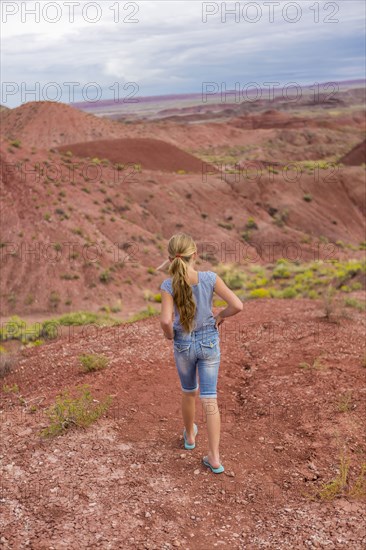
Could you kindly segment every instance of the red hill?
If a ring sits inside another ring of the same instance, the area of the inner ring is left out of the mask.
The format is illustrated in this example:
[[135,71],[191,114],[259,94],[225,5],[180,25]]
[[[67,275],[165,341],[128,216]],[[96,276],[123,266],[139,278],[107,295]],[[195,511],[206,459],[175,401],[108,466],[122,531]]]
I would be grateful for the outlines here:
[[78,157],[86,157],[103,159],[107,159],[114,163],[129,164],[139,164],[143,169],[154,170],[159,170],[167,172],[176,172],[181,170],[192,173],[201,173],[203,164],[201,160],[171,144],[161,140],[144,138],[133,138],[129,139],[114,139],[70,144],[66,146],[59,147],[58,150],[62,152],[70,151]]
[[31,102],[24,104],[19,107],[1,112],[1,119],[2,135],[13,140],[18,139],[30,146],[34,146],[38,148],[47,148],[72,142],[93,140],[105,137],[120,137],[122,128],[118,123],[94,116],[62,103],[44,101],[42,102]]
[[357,145],[350,151],[340,159],[340,163],[351,166],[357,166],[366,163],[366,140]]

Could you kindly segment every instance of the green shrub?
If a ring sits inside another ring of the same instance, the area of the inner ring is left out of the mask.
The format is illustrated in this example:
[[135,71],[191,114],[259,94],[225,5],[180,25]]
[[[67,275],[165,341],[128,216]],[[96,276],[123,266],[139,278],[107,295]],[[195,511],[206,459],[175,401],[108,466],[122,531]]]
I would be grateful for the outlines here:
[[258,288],[253,290],[249,293],[250,298],[270,298],[271,296],[270,291],[267,289],[262,288]]
[[108,268],[99,275],[99,279],[102,283],[106,283],[110,282],[111,278],[111,273],[109,269]]
[[283,227],[287,221],[289,213],[287,208],[286,208],[281,211],[275,213],[273,217],[273,223],[279,227]]
[[351,289],[354,290],[361,290],[363,287],[361,283],[359,282],[355,282],[351,284]]
[[227,286],[233,290],[242,288],[245,280],[245,274],[238,271],[231,271],[233,272],[228,271],[222,275],[222,277]]
[[15,364],[15,356],[10,354],[6,353],[3,347],[2,346],[3,350],[0,354],[0,378],[3,378],[9,374],[12,370]]
[[223,222],[218,222],[218,226],[228,230],[232,230],[234,227],[235,226],[231,223]]
[[147,318],[151,316],[153,316],[159,313],[153,306],[149,305],[148,305],[146,309],[139,312],[133,315],[123,323],[130,323]]
[[35,299],[33,294],[28,294],[25,299],[25,305],[30,305],[34,303],[34,299]]
[[5,393],[19,393],[19,387],[17,384],[13,384],[12,386],[5,384],[2,387],[2,391]]
[[246,242],[249,242],[250,241],[251,233],[249,230],[247,230],[241,233],[241,235],[242,239]]
[[311,202],[312,200],[312,195],[310,194],[304,194],[303,196],[303,200],[307,202]]
[[282,297],[286,299],[288,299],[295,298],[297,295],[297,293],[295,289],[291,287],[286,287],[282,292]]
[[344,303],[346,307],[352,307],[357,309],[360,311],[362,311],[366,309],[366,305],[365,303],[353,298],[346,298]]
[[19,140],[13,140],[9,142],[12,147],[16,148],[20,148],[21,146],[21,141]]
[[92,354],[84,354],[79,357],[81,364],[81,368],[83,372],[92,372],[104,369],[108,366],[108,358],[102,355]]
[[227,304],[224,300],[218,299],[214,299],[213,302],[214,307],[223,307],[227,305]]
[[258,229],[258,226],[253,217],[249,217],[247,220],[246,225],[246,229]]
[[53,291],[50,293],[49,300],[50,306],[55,309],[57,308],[61,299],[57,291]]
[[272,277],[275,279],[285,279],[290,278],[291,274],[290,270],[288,268],[286,263],[279,263],[274,269],[272,273]]
[[347,285],[342,285],[340,288],[341,291],[344,292],[351,292],[351,288]]
[[67,430],[73,427],[87,427],[100,418],[109,407],[112,399],[109,395],[103,402],[96,404],[87,385],[77,388],[78,395],[74,397],[70,395],[69,390],[66,390],[56,397],[56,403],[46,410],[46,414],[49,419],[49,425],[41,431],[41,437],[51,437],[59,435],[63,433]]
[[79,279],[79,275],[75,274],[62,274],[60,277],[61,279],[66,280],[74,280]]
[[[61,316],[55,320],[61,325],[68,326],[78,326],[92,324],[96,324],[99,326],[107,326],[115,323],[116,321],[107,316],[92,312],[82,311],[78,311],[76,312],[68,313]],[[48,322],[45,320],[44,324]]]
[[44,340],[42,339],[39,339],[32,341],[27,344],[28,346],[32,347],[36,347],[41,345],[44,344]]
[[315,496],[320,500],[325,501],[329,501],[333,500],[339,496],[346,495],[347,491],[349,471],[349,466],[350,462],[349,458],[342,453],[341,455],[340,464],[337,475],[334,479],[327,483],[323,483],[320,488],[316,490]]
[[311,243],[312,239],[311,235],[305,234],[301,237],[300,242],[303,243],[307,244]]
[[5,341],[13,339],[16,340],[21,340],[24,336],[26,332],[27,323],[18,316],[14,315],[15,316],[11,316],[9,320],[3,323],[0,329],[0,340]]

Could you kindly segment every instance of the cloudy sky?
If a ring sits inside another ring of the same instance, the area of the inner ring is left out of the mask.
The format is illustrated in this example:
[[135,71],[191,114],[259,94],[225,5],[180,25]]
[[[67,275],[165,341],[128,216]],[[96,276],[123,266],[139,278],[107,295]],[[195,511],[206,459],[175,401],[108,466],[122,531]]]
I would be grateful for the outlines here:
[[[1,104],[11,107],[33,100],[75,101],[113,98],[118,84],[119,98],[136,91],[138,96],[201,92],[203,82],[225,83],[227,89],[233,89],[238,82],[241,88],[252,82],[262,85],[267,82],[309,84],[313,83],[365,78],[365,39],[364,35],[365,5],[363,0],[316,1],[312,0],[285,1],[203,2],[196,0],[149,0],[132,2],[104,1],[57,1],[23,2],[1,0],[2,81]],[[123,86],[131,82],[136,84],[123,90]],[[96,85],[84,88],[89,82]]]

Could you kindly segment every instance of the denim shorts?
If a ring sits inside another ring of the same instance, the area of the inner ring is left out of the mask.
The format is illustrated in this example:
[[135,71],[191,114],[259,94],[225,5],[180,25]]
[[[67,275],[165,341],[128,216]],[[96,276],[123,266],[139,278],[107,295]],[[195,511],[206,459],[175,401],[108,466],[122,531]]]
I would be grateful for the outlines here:
[[[207,325],[200,329],[189,333],[185,333],[180,329],[174,329],[174,338],[173,342],[175,362],[183,392],[193,392],[200,387],[200,398],[217,398],[217,384],[221,353],[220,351],[219,332],[215,325]],[[199,386],[197,380],[197,372],[198,370]]]

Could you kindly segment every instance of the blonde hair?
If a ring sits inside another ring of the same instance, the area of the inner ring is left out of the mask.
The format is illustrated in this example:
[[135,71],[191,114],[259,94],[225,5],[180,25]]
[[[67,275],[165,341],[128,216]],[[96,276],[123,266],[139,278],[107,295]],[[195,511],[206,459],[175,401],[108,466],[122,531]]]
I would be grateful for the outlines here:
[[[181,326],[185,332],[192,332],[194,325],[194,319],[196,311],[196,302],[194,301],[192,289],[188,281],[188,263],[193,255],[197,250],[196,244],[191,236],[185,233],[177,233],[171,237],[168,243],[168,250],[169,258],[172,260],[169,266],[168,271],[172,278],[173,298],[179,313]],[[180,258],[175,256],[180,254]]]

